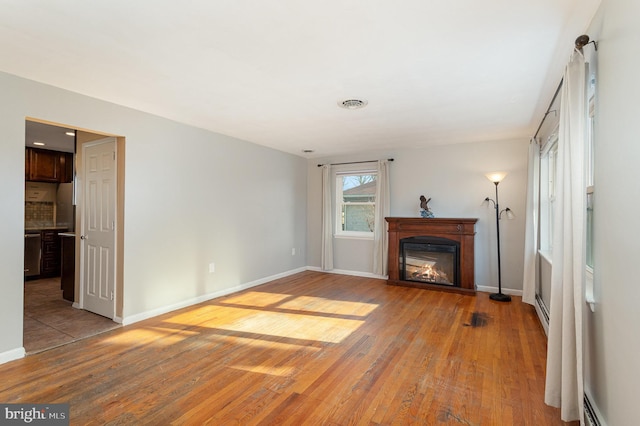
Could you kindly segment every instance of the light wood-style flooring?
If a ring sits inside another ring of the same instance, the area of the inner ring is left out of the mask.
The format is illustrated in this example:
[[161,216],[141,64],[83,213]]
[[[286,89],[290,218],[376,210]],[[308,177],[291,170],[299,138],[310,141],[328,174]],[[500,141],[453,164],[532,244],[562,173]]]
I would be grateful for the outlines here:
[[251,424],[290,425],[410,424],[423,425],[561,425],[559,411],[543,403],[546,339],[533,309],[516,298],[510,303],[493,302],[483,293],[473,296],[411,288],[388,286],[381,280],[319,273],[307,271],[238,293],[117,329],[0,366],[0,402],[70,403],[71,424],[163,425],[168,424],[203,425]]
[[119,327],[118,324],[107,318],[83,310],[72,308],[72,302],[63,299],[60,287],[60,277],[25,281],[24,286],[24,325],[23,344],[27,353],[31,354],[56,347]]

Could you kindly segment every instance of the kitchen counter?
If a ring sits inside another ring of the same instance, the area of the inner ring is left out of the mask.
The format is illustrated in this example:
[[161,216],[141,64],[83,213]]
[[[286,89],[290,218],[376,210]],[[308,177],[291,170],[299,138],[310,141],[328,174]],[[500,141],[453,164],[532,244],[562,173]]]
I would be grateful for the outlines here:
[[[66,239],[70,239],[73,243],[76,239],[64,238],[60,238],[60,233],[69,233],[69,226],[56,225],[42,226],[32,226],[36,224],[30,223],[31,226],[25,227],[25,243],[28,239],[31,244],[36,244],[30,240],[35,240],[37,235],[40,242],[40,250],[30,250],[27,257],[27,251],[25,248],[25,263],[29,263],[30,267],[25,269],[29,269],[29,277],[47,278],[60,276],[61,264],[60,253],[61,255],[61,242]],[[33,267],[38,264],[39,268]],[[37,270],[37,274],[32,272]]]
[[56,226],[50,225],[52,226],[43,226],[29,227],[25,227],[25,232],[35,232],[51,230],[63,230],[65,231],[69,229],[69,226]]

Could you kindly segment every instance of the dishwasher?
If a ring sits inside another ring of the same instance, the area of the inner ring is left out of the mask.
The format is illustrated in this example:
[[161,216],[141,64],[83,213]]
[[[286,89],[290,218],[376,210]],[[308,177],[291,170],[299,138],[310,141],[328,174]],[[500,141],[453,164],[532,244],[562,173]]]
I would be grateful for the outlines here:
[[40,276],[41,247],[41,233],[25,233],[24,263],[24,277]]

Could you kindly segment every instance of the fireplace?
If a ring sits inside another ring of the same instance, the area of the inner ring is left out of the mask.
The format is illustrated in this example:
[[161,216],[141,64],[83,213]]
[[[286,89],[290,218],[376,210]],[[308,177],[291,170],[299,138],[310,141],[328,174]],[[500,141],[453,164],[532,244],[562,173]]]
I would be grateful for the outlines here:
[[395,285],[469,293],[475,293],[474,258],[475,218],[407,218],[387,217],[389,242],[388,253],[388,284]]
[[459,243],[446,238],[423,236],[419,236],[401,239],[399,250],[399,268],[401,280],[408,281],[460,287],[459,278]]

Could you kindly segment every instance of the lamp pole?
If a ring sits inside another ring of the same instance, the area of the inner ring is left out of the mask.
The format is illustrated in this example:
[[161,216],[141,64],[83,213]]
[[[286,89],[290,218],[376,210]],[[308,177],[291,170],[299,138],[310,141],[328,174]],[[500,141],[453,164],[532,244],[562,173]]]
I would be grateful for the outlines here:
[[494,293],[490,295],[490,299],[497,301],[506,302],[511,301],[511,296],[502,293],[501,284],[501,268],[500,245],[500,214],[498,194],[498,186],[501,181],[494,181],[495,187],[495,199],[496,223],[497,245],[497,252],[498,274],[498,293]]

